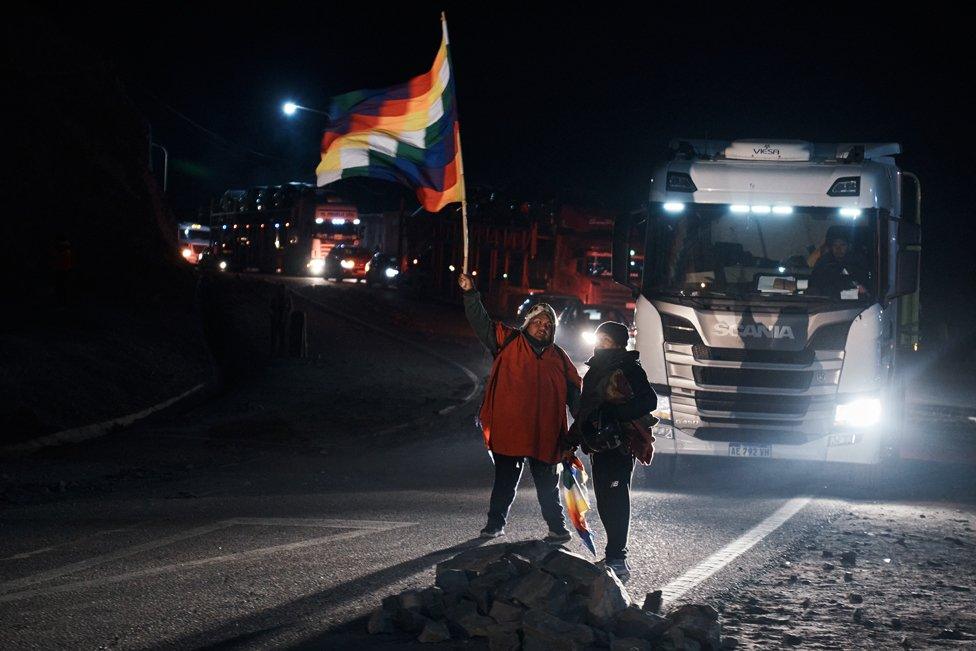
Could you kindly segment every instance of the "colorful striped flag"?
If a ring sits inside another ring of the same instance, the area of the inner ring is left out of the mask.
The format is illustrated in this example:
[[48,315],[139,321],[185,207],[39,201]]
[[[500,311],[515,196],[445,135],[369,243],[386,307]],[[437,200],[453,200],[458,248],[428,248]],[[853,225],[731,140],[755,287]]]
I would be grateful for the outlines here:
[[572,464],[564,462],[560,475],[562,499],[568,516],[586,548],[595,556],[596,552],[593,534],[584,516],[591,509],[585,485],[587,477],[582,462],[574,456]]
[[463,185],[454,84],[450,63],[446,22],[442,21],[443,38],[431,70],[404,83],[383,89],[355,91],[335,98],[330,113],[332,121],[323,138],[321,160],[317,168],[317,185],[322,186],[340,179],[359,176],[398,182],[414,189],[421,204],[427,211],[436,212],[448,204],[463,201]]

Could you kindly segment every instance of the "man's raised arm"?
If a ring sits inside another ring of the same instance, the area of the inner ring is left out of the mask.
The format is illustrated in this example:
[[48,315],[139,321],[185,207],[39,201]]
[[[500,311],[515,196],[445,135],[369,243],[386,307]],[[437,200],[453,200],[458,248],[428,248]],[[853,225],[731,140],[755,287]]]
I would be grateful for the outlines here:
[[468,275],[460,274],[458,282],[463,291],[463,300],[466,317],[479,340],[494,354],[498,346],[495,336],[494,324],[481,301],[480,293],[474,287],[474,283]]

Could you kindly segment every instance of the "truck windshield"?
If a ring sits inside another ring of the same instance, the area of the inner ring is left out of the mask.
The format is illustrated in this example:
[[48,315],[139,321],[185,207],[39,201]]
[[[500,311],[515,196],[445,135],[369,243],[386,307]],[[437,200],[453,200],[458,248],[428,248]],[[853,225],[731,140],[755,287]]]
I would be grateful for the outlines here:
[[847,303],[872,300],[877,294],[876,252],[877,248],[877,210],[841,213],[837,208],[781,208],[775,213],[770,208],[708,204],[669,205],[671,212],[665,210],[662,204],[651,204],[649,212],[644,290],[651,296],[664,294],[698,298],[727,298],[741,300],[837,301]]

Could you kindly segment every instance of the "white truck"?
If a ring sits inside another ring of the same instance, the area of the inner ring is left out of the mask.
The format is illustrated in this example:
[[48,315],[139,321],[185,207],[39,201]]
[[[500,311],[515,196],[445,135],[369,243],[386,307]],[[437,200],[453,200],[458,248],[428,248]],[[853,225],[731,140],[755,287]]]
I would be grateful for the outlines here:
[[905,384],[899,370],[918,343],[918,282],[920,251],[920,189],[917,178],[896,166],[899,144],[673,140],[670,160],[652,175],[648,210],[618,218],[614,227],[613,266],[614,280],[631,288],[636,298],[636,346],[649,379],[659,396],[657,453],[781,458],[875,465],[896,452],[903,426]]

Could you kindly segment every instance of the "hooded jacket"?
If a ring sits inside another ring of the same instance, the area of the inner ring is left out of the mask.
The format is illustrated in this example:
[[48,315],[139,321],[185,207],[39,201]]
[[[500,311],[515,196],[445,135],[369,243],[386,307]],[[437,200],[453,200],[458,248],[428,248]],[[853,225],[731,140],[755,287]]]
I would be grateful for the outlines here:
[[464,293],[465,310],[469,321],[479,338],[495,356],[486,385],[485,394],[479,415],[486,446],[492,451],[506,456],[529,457],[548,463],[558,463],[561,457],[561,441],[567,431],[566,405],[575,413],[578,402],[581,379],[573,363],[562,349],[551,341],[541,342],[532,338],[525,332],[491,320],[484,308],[477,290]]
[[567,438],[568,446],[582,445],[582,438],[578,428],[597,427],[601,417],[615,419],[620,425],[626,437],[624,444],[628,452],[644,464],[649,464],[652,458],[654,438],[650,430],[657,421],[651,414],[656,408],[656,397],[639,362],[639,352],[615,348],[599,350],[585,363],[590,367],[583,378],[580,406],[574,428]]

